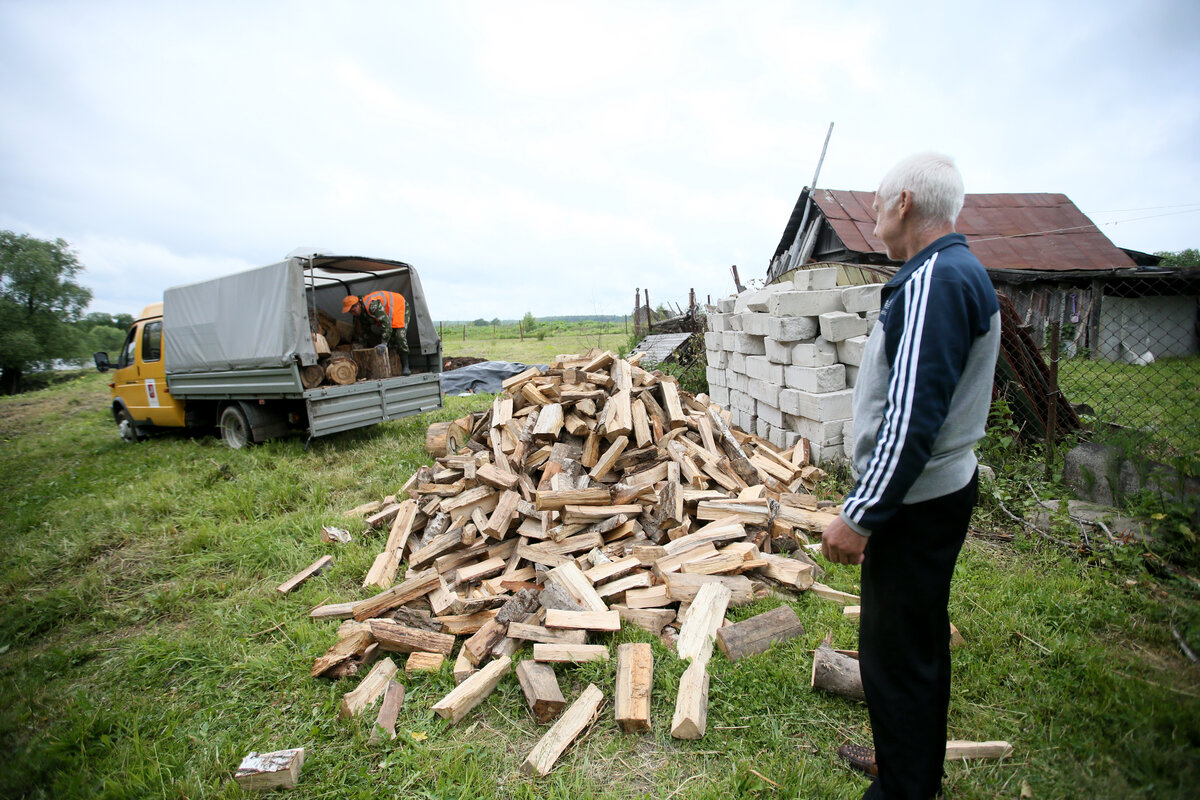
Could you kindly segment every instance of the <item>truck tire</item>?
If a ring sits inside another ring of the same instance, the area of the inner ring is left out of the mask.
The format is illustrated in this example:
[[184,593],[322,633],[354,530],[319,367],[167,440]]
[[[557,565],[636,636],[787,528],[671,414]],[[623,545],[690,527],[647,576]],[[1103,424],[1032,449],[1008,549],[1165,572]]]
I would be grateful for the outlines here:
[[228,447],[232,449],[240,449],[253,443],[251,432],[251,427],[243,410],[237,404],[228,406],[222,411],[219,422],[219,426],[222,438]]
[[118,432],[122,440],[128,443],[136,443],[142,440],[145,436],[139,432],[133,419],[128,410],[124,408],[119,408],[116,413],[116,417]]

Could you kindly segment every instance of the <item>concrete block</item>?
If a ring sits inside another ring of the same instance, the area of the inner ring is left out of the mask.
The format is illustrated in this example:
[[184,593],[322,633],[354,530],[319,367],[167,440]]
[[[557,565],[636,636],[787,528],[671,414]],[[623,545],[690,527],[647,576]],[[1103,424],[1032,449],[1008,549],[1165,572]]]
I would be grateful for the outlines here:
[[793,365],[811,367],[831,365],[838,362],[835,344],[826,340],[821,336],[812,341],[799,343],[792,348],[791,361]]
[[726,351],[722,350],[706,350],[706,357],[708,366],[718,368],[723,370],[727,367],[728,359],[728,355]]
[[750,397],[777,408],[780,408],[780,398],[781,388],[779,384],[755,379],[749,379],[747,392]]
[[799,417],[785,414],[784,418],[788,428],[813,443],[825,445],[840,444],[844,439],[844,420],[835,420],[824,422],[818,421],[805,417]]
[[732,342],[733,346],[726,348],[732,351],[742,353],[746,355],[765,355],[765,347],[764,336],[757,336],[744,332],[736,331],[734,332],[726,332],[723,336],[732,334]]
[[737,314],[748,311],[755,312],[766,312],[772,292],[766,289],[760,290],[750,291],[744,292],[738,295],[734,310]]
[[778,406],[784,413],[816,420],[841,420],[852,417],[852,390],[848,390],[820,393],[809,392],[793,389],[783,389],[780,393]]
[[847,365],[857,366],[861,365],[866,344],[869,336],[862,335],[847,338],[836,343],[838,361]]
[[846,312],[859,312],[878,311],[881,306],[881,294],[882,284],[869,284],[867,285],[846,287],[842,289],[842,299]]
[[768,336],[782,342],[796,342],[815,338],[819,332],[819,318],[814,316],[769,316]]
[[[720,331],[711,331],[704,334],[705,348],[711,351],[724,349],[724,337]],[[712,319],[710,316],[710,324]]]
[[714,386],[725,386],[725,370],[713,367],[709,365],[706,369],[706,378],[710,388]]
[[811,289],[810,275],[810,271],[806,269],[796,269],[791,276],[791,281],[794,291],[807,291]]
[[785,427],[784,416],[782,412],[768,403],[763,401],[757,402],[756,412],[760,420],[765,420],[774,427],[779,428]]
[[848,419],[843,422],[843,442],[849,442],[852,446],[853,440],[853,419]]
[[769,440],[771,425],[760,416],[756,418],[755,426],[757,435],[765,439]]
[[727,361],[726,370],[745,376],[745,354],[733,352],[727,353]]
[[706,319],[709,331],[720,332],[728,329],[728,315],[716,313],[712,313],[707,315]]
[[730,385],[729,390],[729,408],[734,409],[741,409],[755,402],[742,390],[736,389]]
[[785,387],[815,393],[831,392],[846,389],[845,372],[845,366],[839,363],[826,366],[814,367],[791,366],[784,369],[784,382]]
[[731,389],[735,389],[745,393],[748,383],[748,379],[744,373],[727,367],[726,372],[726,385]]
[[784,383],[784,366],[772,362],[765,356],[746,356],[746,373],[748,377],[780,385]]
[[726,330],[731,331],[741,331],[741,314],[732,313],[726,316]]
[[767,336],[769,332],[769,325],[770,315],[764,312],[747,312],[741,315],[741,330],[754,335],[763,336]]
[[784,429],[777,429],[776,432],[780,438],[779,440],[771,439],[772,443],[783,449],[791,448],[800,441],[802,437],[797,433]]
[[768,336],[765,340],[766,358],[773,363],[786,366],[791,364],[791,354],[793,343],[789,342],[780,342]]
[[724,386],[719,386],[710,384],[709,389],[710,400],[725,408],[729,407],[729,389]]
[[869,311],[864,314],[864,317],[867,321],[869,330],[874,327],[874,326],[878,320],[880,313],[877,309],[876,311]]
[[820,322],[821,336],[832,342],[838,342],[855,336],[866,335],[868,327],[866,320],[855,313],[845,312],[828,312],[819,316]]
[[723,298],[719,298],[717,302],[717,308],[719,313],[726,314],[733,312],[735,306],[736,300],[735,296],[730,296]]
[[818,316],[824,313],[843,310],[840,291],[830,290],[826,291],[784,291],[773,295],[770,299],[769,311],[772,316]]
[[720,334],[721,336],[721,349],[733,353],[737,338],[738,331],[726,330]]
[[857,379],[859,372],[859,366],[845,365],[846,385],[851,388],[857,386]]
[[809,284],[810,290],[817,291],[830,290],[834,290],[837,284],[838,272],[838,267],[825,267],[805,270],[809,276]]

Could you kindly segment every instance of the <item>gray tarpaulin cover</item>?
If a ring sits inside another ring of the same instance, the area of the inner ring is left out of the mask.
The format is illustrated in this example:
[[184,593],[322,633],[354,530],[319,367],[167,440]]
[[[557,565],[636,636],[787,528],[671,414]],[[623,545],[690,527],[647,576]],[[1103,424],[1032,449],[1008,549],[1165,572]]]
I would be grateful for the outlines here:
[[176,373],[274,368],[293,363],[297,355],[302,364],[316,363],[306,308],[303,272],[294,261],[286,261],[212,280],[166,289],[163,302],[166,371]]
[[[441,374],[441,384],[443,393],[452,395],[470,391],[477,392],[497,393],[501,391],[504,380],[527,370],[531,366],[519,363],[498,361],[487,361],[466,366]],[[547,365],[535,365],[544,370]]]

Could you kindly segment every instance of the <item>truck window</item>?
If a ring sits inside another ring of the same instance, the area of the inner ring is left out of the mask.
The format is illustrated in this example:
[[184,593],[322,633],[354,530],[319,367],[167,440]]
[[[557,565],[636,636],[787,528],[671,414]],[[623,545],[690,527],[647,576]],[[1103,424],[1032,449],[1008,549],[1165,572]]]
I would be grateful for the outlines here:
[[142,362],[152,362],[160,360],[161,356],[162,328],[162,320],[146,323],[143,328],[142,345]]
[[120,356],[117,364],[117,368],[122,368],[128,366],[133,363],[136,343],[136,336],[139,328],[136,326],[130,328],[125,342],[122,348]]

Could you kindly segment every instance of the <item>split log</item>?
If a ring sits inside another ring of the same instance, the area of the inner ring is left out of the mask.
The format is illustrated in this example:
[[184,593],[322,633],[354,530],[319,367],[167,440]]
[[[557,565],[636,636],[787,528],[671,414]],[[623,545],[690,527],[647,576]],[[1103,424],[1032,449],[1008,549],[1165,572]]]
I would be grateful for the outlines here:
[[260,790],[276,788],[295,788],[299,778],[305,754],[305,748],[290,749],[266,753],[251,752],[243,758],[234,776],[236,784],[247,790]]
[[1012,753],[1013,747],[1008,741],[993,741],[977,742],[962,740],[951,740],[947,742],[945,760],[950,761],[984,759],[1004,759]]
[[618,611],[623,621],[629,622],[657,636],[661,634],[664,627],[676,619],[676,613],[673,609],[651,608],[632,608],[622,605],[614,605],[612,609]]
[[316,659],[310,671],[312,678],[324,675],[347,660],[354,658],[361,659],[367,649],[374,641],[369,630],[357,630],[341,638],[322,656]]
[[619,631],[621,626],[619,613],[615,611],[598,612],[594,611],[569,611],[554,609],[546,610],[544,626],[549,629],[571,629],[612,632]]
[[389,658],[385,658],[376,664],[356,688],[343,696],[339,711],[340,718],[347,719],[360,713],[375,702],[382,694],[397,672],[397,665]]
[[452,724],[457,724],[469,711],[482,702],[491,694],[502,677],[511,670],[511,658],[504,656],[492,661],[466,679],[441,700],[432,707],[433,711],[444,719],[449,719]]
[[743,576],[701,575],[695,575],[676,573],[670,573],[665,576],[668,597],[670,601],[690,602],[694,600],[701,587],[708,583],[721,583],[731,591],[730,605],[736,606],[749,604],[755,600],[753,585],[749,579]]
[[470,428],[461,418],[453,421],[433,423],[429,427],[426,434],[425,448],[428,454],[435,458],[439,458],[456,453],[470,438]]
[[858,660],[834,651],[828,643],[823,643],[814,653],[811,687],[854,700],[865,701],[865,695],[862,684]]
[[369,741],[376,744],[385,734],[388,739],[396,739],[395,727],[399,712],[402,706],[406,688],[401,684],[389,679],[379,711],[373,726]]
[[311,565],[275,588],[280,594],[285,594],[289,593],[315,575],[323,571],[333,563],[333,556],[326,555],[317,560]]
[[547,664],[528,659],[519,663],[516,669],[517,678],[535,719],[544,725],[554,718],[566,705],[553,669]]
[[529,775],[545,776],[551,770],[558,759],[565,750],[595,719],[603,699],[603,693],[593,684],[589,684],[579,697],[531,750],[521,767],[522,772]]
[[404,626],[386,619],[372,619],[369,621],[371,633],[382,649],[391,652],[405,653],[422,652],[450,655],[456,639],[453,635],[438,633]]
[[533,656],[536,661],[555,663],[581,663],[609,659],[609,652],[607,647],[603,645],[574,645],[543,643],[538,643],[533,646]]
[[439,577],[434,569],[412,575],[410,569],[410,574],[404,582],[372,597],[355,603],[353,607],[353,616],[355,620],[361,621],[373,618],[393,608],[403,605],[429,593],[440,585]]
[[508,638],[539,643],[564,644],[586,644],[587,632],[583,630],[562,629],[552,630],[543,626],[517,622],[513,622],[508,625],[507,634]]
[[454,663],[453,674],[455,684],[459,685],[477,671],[475,666],[470,661],[462,650]]
[[711,654],[713,639],[717,630],[724,621],[724,615],[731,598],[731,593],[728,587],[718,583],[711,583],[701,586],[683,618],[676,647],[680,659],[697,659],[707,661]]
[[409,655],[409,657],[406,662],[405,669],[406,675],[411,675],[416,672],[438,672],[445,660],[445,654],[415,651]]
[[814,582],[809,586],[809,591],[819,596],[837,603],[844,606],[849,605],[855,605],[860,603],[860,597],[852,594],[833,589],[823,584]]
[[704,659],[694,659],[681,676],[671,728],[671,735],[675,738],[692,740],[702,738],[706,730],[709,684],[709,677],[706,667],[708,662]]
[[618,646],[617,671],[615,693],[615,717],[622,730],[628,733],[651,730],[650,703],[653,680],[653,653],[650,643],[625,643]]
[[391,371],[386,349],[381,352],[379,348],[369,348],[353,349],[352,356],[358,368],[359,375],[368,380],[379,380],[391,377]]
[[716,633],[718,645],[729,661],[737,661],[749,656],[764,652],[775,642],[782,642],[804,634],[804,629],[794,609],[786,604],[738,623],[720,628]]

